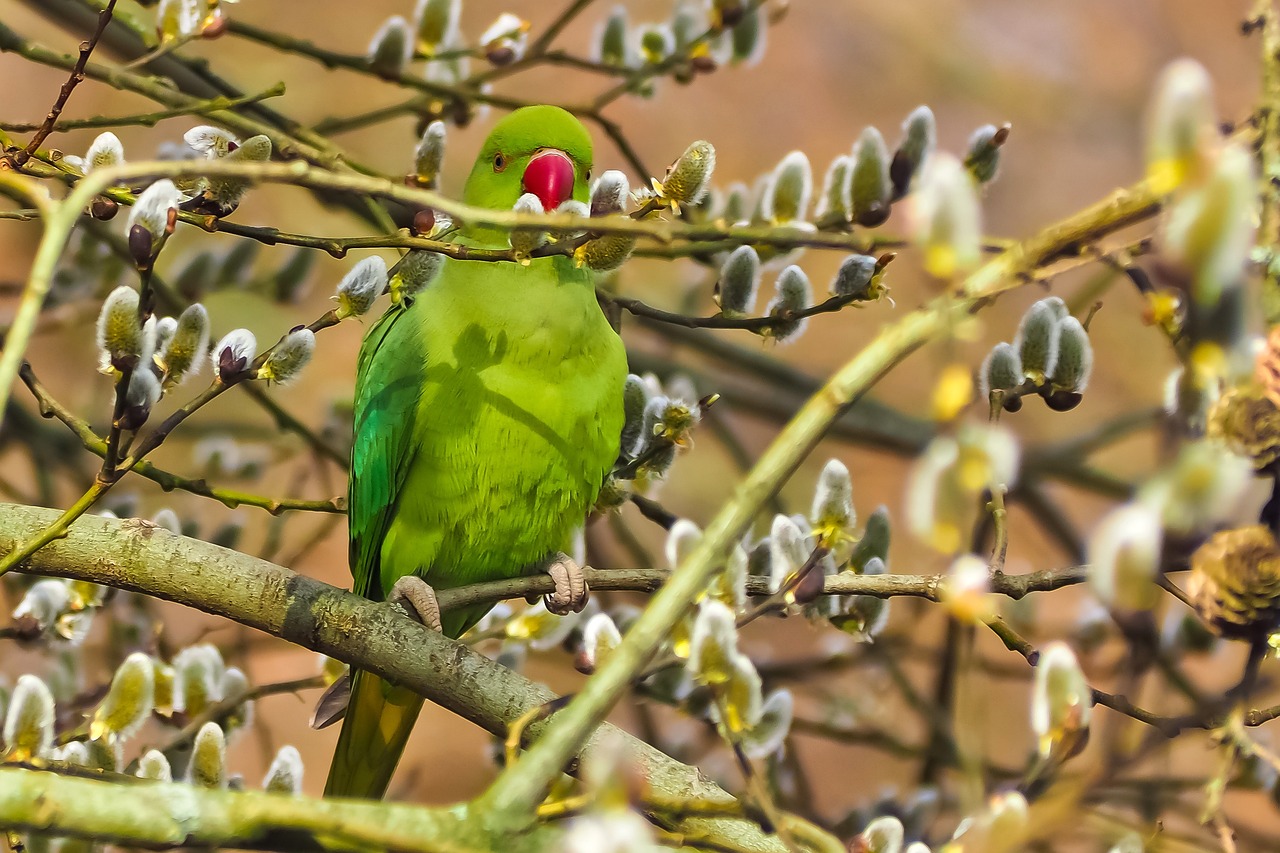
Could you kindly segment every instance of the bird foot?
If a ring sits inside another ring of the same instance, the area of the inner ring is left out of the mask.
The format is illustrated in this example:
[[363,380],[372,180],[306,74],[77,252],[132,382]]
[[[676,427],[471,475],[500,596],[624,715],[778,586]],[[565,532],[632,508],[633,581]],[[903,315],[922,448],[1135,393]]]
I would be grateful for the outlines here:
[[549,612],[559,615],[565,615],[571,612],[579,612],[583,610],[589,598],[589,590],[582,567],[561,551],[553,556],[543,570],[551,576],[555,584],[555,591],[544,597],[545,604]]
[[388,601],[399,606],[412,618],[429,628],[438,632],[442,630],[441,613],[438,601],[433,588],[422,579],[414,575],[407,575],[398,579],[393,586],[388,597]]

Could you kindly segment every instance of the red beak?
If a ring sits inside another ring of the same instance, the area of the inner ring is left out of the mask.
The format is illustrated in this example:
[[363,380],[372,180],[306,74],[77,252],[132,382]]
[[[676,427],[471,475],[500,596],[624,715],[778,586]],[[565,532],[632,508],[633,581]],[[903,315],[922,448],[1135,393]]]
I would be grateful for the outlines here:
[[535,154],[526,167],[522,180],[523,191],[537,196],[546,212],[554,210],[562,203],[572,197],[576,176],[574,165],[570,158],[563,152],[557,149],[545,149]]

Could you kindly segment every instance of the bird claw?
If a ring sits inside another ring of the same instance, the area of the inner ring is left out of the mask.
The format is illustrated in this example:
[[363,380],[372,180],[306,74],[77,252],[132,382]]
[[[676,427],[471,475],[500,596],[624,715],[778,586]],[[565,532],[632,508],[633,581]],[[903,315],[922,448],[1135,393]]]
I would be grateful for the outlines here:
[[388,596],[388,602],[398,605],[412,618],[429,628],[438,632],[442,631],[441,612],[434,589],[422,579],[414,575],[407,575],[397,579]]
[[556,553],[543,570],[551,576],[555,584],[555,591],[543,597],[548,612],[562,616],[572,612],[579,612],[583,610],[589,598],[589,590],[582,567],[564,553]]

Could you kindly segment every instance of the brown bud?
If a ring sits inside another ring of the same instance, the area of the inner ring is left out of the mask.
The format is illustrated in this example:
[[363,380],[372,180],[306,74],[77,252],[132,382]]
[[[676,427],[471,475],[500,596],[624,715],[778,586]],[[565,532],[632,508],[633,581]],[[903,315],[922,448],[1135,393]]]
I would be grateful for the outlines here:
[[112,198],[105,196],[97,196],[92,202],[90,208],[91,215],[97,220],[106,221],[113,219],[117,215],[118,209],[118,203]]
[[153,249],[153,235],[143,224],[135,224],[130,230],[128,236],[128,244],[131,255],[136,265],[141,268],[149,267],[154,260]]
[[228,22],[226,16],[219,14],[207,23],[202,29],[200,33],[201,38],[208,39],[215,39],[223,35],[226,31],[228,27]]
[[412,223],[412,231],[415,236],[422,236],[430,234],[435,225],[435,211],[431,208],[424,208],[415,213]]
[[1270,529],[1262,524],[1217,532],[1200,546],[1191,556],[1191,573],[1186,586],[1188,596],[1201,617],[1223,637],[1259,641],[1280,625],[1280,549]]
[[1221,439],[1234,451],[1251,459],[1255,468],[1260,471],[1269,467],[1280,458],[1280,411],[1257,384],[1250,383],[1228,389],[1210,408],[1207,418],[1207,434],[1211,437]]

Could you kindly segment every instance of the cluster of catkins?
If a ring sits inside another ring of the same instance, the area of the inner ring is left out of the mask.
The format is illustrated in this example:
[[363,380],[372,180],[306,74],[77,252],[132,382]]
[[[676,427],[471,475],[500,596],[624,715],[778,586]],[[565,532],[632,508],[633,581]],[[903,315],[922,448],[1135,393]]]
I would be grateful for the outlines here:
[[[30,673],[20,676],[10,694],[0,690],[0,713],[4,714],[2,761],[53,762],[166,782],[181,778],[203,788],[241,787],[243,782],[227,777],[226,740],[249,725],[253,711],[248,680],[240,669],[227,666],[215,646],[200,644],[181,649],[168,664],[140,651],[129,655],[115,671],[104,697],[88,716],[87,725],[64,732],[54,731],[57,718],[53,692],[43,679]],[[132,760],[125,760],[124,747],[150,719],[175,727],[213,711],[224,701],[231,704],[223,713],[203,724],[190,743],[176,741],[164,749],[147,749]],[[266,790],[297,794],[301,791],[302,767],[298,751],[288,745],[279,751],[262,784]]]
[[[736,0],[680,0],[670,20],[631,27],[625,7],[617,6],[598,29],[594,42],[596,63],[617,68],[658,68],[669,65],[673,78],[686,84],[698,73],[710,71],[725,63],[756,62],[763,52],[767,19],[759,4]],[[457,86],[470,78],[469,57],[478,49],[492,66],[507,67],[526,57],[532,24],[510,12],[501,13],[471,45],[460,31],[461,0],[420,0],[412,20],[399,15],[388,18],[374,35],[364,56],[370,71],[390,80],[400,80],[415,59],[426,60],[424,75],[429,82]],[[637,83],[637,93],[648,96],[654,92],[652,77]]]
[[1067,411],[1079,405],[1091,374],[1093,355],[1087,331],[1081,322],[1071,314],[1063,300],[1057,297],[1048,297],[1033,304],[1022,317],[1013,343],[999,343],[989,352],[980,369],[979,384],[982,397],[1010,412],[1021,409],[1023,393],[1033,392],[1041,396],[1047,405],[1055,411]]

